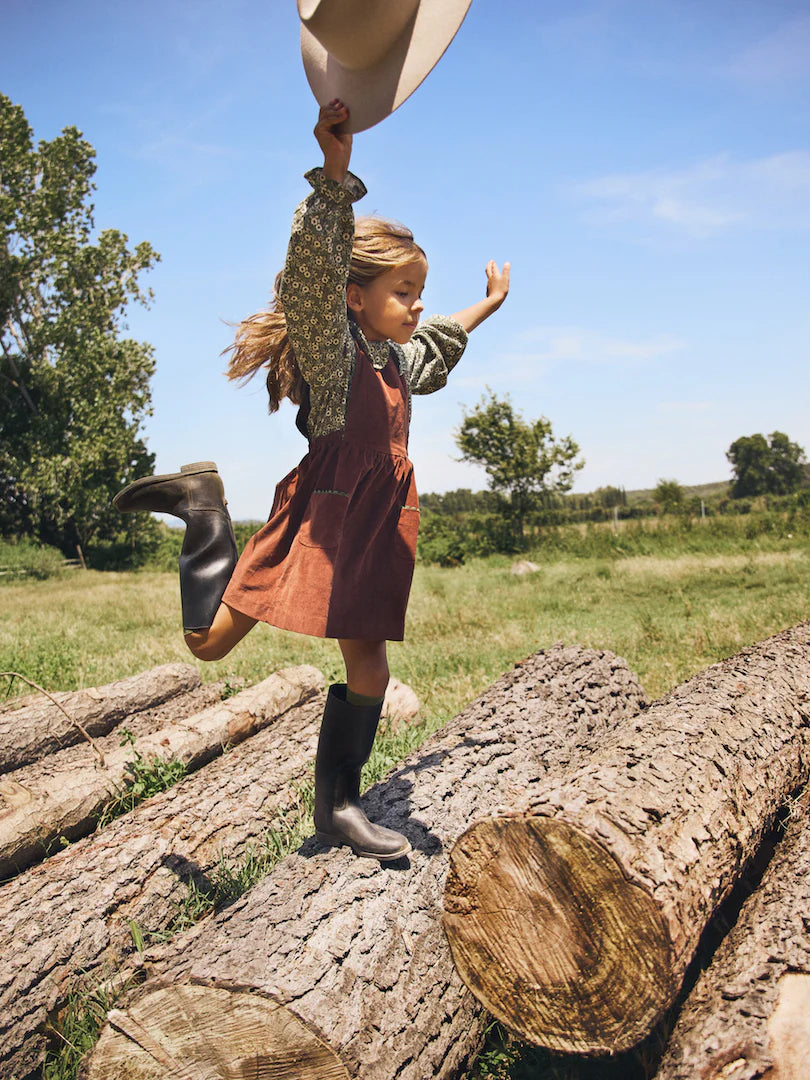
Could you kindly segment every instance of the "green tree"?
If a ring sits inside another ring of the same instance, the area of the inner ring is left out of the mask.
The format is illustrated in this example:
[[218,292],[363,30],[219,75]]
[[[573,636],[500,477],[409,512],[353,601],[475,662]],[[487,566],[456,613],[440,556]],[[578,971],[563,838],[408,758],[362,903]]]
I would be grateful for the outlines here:
[[654,492],[654,499],[660,507],[662,513],[677,513],[684,508],[684,491],[681,485],[674,479],[659,479]]
[[122,484],[151,470],[153,459],[139,433],[143,418],[151,412],[149,382],[154,366],[151,346],[123,337],[125,309],[131,301],[147,304],[152,294],[139,288],[138,274],[151,268],[159,257],[147,242],[129,250],[127,236],[111,228],[94,235],[92,202],[95,151],[76,128],[67,126],[59,137],[36,145],[22,108],[0,94],[0,535],[31,535],[73,553],[74,547],[144,529],[144,523],[124,523],[110,506],[110,497]]
[[772,433],[767,439],[761,433],[739,438],[732,443],[726,455],[732,466],[734,477],[731,490],[732,497],[737,498],[767,494],[789,494],[797,490],[804,480],[806,459],[805,452],[797,443],[791,442],[787,435],[778,431]]
[[454,436],[463,460],[483,466],[488,476],[490,490],[507,499],[515,544],[522,546],[524,526],[527,514],[536,507],[543,495],[570,491],[576,471],[584,466],[584,460],[577,460],[579,447],[570,436],[555,440],[550,421],[544,417],[528,422],[515,410],[509,397],[500,398],[489,390],[476,407],[465,415]]

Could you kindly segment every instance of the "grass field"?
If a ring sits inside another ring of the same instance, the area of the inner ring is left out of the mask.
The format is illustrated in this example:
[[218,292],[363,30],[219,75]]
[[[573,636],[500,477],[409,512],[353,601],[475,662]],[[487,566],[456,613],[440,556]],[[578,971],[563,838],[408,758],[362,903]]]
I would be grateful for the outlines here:
[[[527,555],[540,569],[520,577],[511,572],[512,559],[497,556],[452,569],[417,566],[405,642],[390,646],[391,673],[412,685],[423,702],[424,724],[396,740],[379,739],[365,779],[370,783],[518,660],[556,641],[608,649],[626,658],[650,696],[656,698],[707,665],[777,631],[810,617],[810,537],[805,527],[752,528],[750,523],[733,531],[699,527],[682,536],[667,528],[644,529],[610,538],[607,532],[555,531],[553,542]],[[74,570],[44,581],[29,580],[0,586],[3,614],[0,626],[0,671],[16,670],[50,690],[101,684],[175,659],[198,664],[205,678],[258,680],[279,667],[312,662],[332,681],[341,677],[337,645],[260,626],[226,659],[210,666],[194,660],[184,647],[179,627],[179,594],[176,575],[164,573],[106,574]],[[644,1076],[642,1067],[616,1072],[595,1063],[563,1066],[539,1052],[506,1049],[494,1038],[479,1064],[478,1077],[548,1080]],[[65,1078],[76,1073],[54,1067],[46,1076]],[[29,692],[17,680],[13,692]]]

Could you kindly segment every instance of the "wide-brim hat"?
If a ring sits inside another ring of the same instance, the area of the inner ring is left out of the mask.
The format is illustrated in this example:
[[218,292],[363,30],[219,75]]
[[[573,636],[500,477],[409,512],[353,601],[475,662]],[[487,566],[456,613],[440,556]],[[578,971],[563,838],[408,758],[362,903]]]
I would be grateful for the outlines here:
[[301,26],[301,49],[305,71],[316,100],[321,106],[338,97],[349,108],[349,119],[344,130],[354,133],[369,128],[390,114],[414,92],[441,58],[463,21],[472,0],[297,0]]

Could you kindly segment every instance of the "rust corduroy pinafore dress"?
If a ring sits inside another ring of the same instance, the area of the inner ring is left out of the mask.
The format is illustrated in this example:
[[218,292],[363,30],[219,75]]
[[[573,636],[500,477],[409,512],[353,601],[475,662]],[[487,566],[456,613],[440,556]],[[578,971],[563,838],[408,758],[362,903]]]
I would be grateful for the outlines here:
[[248,615],[281,628],[315,636],[380,640],[401,640],[414,567],[419,518],[418,499],[412,465],[407,456],[408,426],[408,389],[392,355],[378,372],[358,344],[345,429],[312,440],[306,457],[278,486],[268,524],[247,543],[224,597],[224,602]]

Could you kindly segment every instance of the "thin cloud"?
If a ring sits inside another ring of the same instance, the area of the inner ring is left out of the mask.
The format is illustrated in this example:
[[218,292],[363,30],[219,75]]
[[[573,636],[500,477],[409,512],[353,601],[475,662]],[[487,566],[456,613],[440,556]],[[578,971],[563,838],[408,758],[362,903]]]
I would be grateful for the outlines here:
[[726,67],[726,73],[737,80],[750,84],[775,84],[793,83],[798,80],[807,80],[810,75],[810,15],[802,15],[783,23],[776,29],[756,43],[743,51]]
[[676,171],[649,170],[644,172],[609,175],[576,185],[575,193],[592,207],[587,216],[599,223],[627,222],[656,223],[699,237],[706,237],[736,228],[759,229],[810,228],[810,151],[798,150],[740,162],[725,153]]

